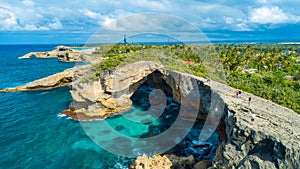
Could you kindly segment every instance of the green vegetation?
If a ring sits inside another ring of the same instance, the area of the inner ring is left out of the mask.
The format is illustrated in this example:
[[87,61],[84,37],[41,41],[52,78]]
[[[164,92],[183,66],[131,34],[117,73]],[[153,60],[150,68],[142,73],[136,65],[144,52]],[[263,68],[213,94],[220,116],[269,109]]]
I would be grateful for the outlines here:
[[203,77],[208,76],[213,79],[222,82],[264,98],[271,100],[277,103],[290,108],[299,113],[300,113],[300,46],[290,45],[266,45],[262,44],[254,45],[180,45],[126,45],[119,44],[115,45],[102,45],[91,55],[106,58],[103,62],[93,65],[92,72],[83,80],[94,79],[99,79],[102,71],[127,64],[139,61],[155,61],[160,62],[168,69],[192,74]]
[[[100,77],[101,71],[131,63],[139,61],[154,61],[162,63],[167,69],[169,69],[182,72],[187,73],[195,74],[199,76],[207,76],[207,71],[202,63],[201,59],[198,55],[196,50],[192,50],[192,47],[187,47],[184,45],[124,45],[118,44],[113,46],[103,55],[102,49],[97,49],[94,56],[98,55],[99,57],[103,56],[105,59],[104,61],[93,66],[93,71],[97,72],[96,75]],[[186,61],[190,61],[191,64],[187,64]]]
[[300,64],[299,60],[300,50],[300,46],[284,45],[217,45],[216,50],[220,53],[220,58],[227,72],[227,83],[231,86],[235,87],[273,101],[277,103],[290,108],[299,113],[300,113]]

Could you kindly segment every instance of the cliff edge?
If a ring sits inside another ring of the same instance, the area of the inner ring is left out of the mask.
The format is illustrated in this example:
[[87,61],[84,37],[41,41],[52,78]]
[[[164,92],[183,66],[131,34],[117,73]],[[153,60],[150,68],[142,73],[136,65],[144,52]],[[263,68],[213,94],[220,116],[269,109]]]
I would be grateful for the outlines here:
[[[207,82],[205,79],[191,75],[164,69],[161,65],[154,62],[149,62],[143,61],[124,66],[115,70],[110,70],[103,72],[99,82],[85,83],[73,87],[72,95],[76,103],[70,105],[71,111],[64,113],[74,118],[80,120],[85,120],[101,118],[123,112],[129,108],[131,104],[130,96],[140,85],[145,84],[162,90],[167,95],[172,95],[174,101],[180,104],[183,99],[188,106],[188,110],[192,107],[199,107],[197,114],[197,120],[205,121],[210,120],[210,123],[218,125],[217,130],[219,137],[219,146],[217,150],[216,155],[211,165],[212,168],[300,168],[300,115],[289,109],[272,102],[242,91],[237,99],[235,94],[237,90],[229,86],[213,81]],[[188,120],[194,118],[190,110],[179,114],[180,118]],[[252,123],[251,118],[254,113],[256,116]],[[249,104],[249,97],[251,97],[251,101]],[[83,112],[76,115],[76,112]],[[199,96],[195,95],[199,91]]]
[[[88,71],[89,67],[77,70],[74,74],[74,69],[65,71],[61,73],[51,76],[45,79],[38,80],[22,87],[18,87],[13,91],[22,91],[42,89],[48,89],[61,86],[73,82],[71,92],[74,100],[70,105],[70,109],[63,112],[76,120],[87,120],[103,118],[107,116],[117,114],[127,110],[132,103],[130,97],[139,86],[143,84],[147,84],[164,91],[166,95],[172,95],[175,102],[180,103],[184,98],[189,107],[199,107],[196,119],[204,121],[210,120],[212,124],[217,119],[217,130],[219,137],[219,146],[212,164],[205,163],[205,167],[216,168],[266,168],[270,169],[275,168],[300,168],[300,115],[289,109],[272,102],[242,91],[237,99],[235,95],[237,90],[224,84],[213,81],[207,82],[205,79],[191,75],[164,69],[162,65],[154,62],[144,62],[136,62],[117,69],[104,71],[98,81],[94,81],[84,82],[80,81],[80,75],[84,74]],[[180,118],[188,120],[193,117],[191,112],[187,111],[179,114]],[[194,98],[194,92],[199,92],[199,98]],[[252,113],[257,115],[252,123],[251,119]],[[147,160],[154,161],[150,158],[144,158]],[[249,104],[248,97],[252,98]]]
[[[219,135],[219,146],[217,150],[216,155],[210,168],[266,168],[270,169],[275,168],[300,168],[300,115],[289,109],[267,100],[261,98],[249,93],[242,92],[237,99],[235,95],[237,90],[229,86],[213,81],[208,82],[202,78],[177,72],[167,71],[168,73],[175,74],[180,79],[195,81],[198,85],[200,96],[199,110],[197,119],[205,121],[209,118],[214,119],[222,114],[222,118],[218,126],[217,131]],[[210,108],[214,101],[212,98],[216,98],[224,101],[225,105],[223,112],[212,113]],[[188,93],[193,91],[192,85],[185,83],[181,83],[178,85]],[[189,113],[179,115],[183,118],[189,119]],[[174,91],[176,94],[176,86],[169,85]],[[252,114],[256,115],[253,123],[251,120]],[[211,97],[216,94],[219,97]],[[249,97],[251,97],[251,101],[249,104]],[[168,77],[164,80],[168,81]],[[194,168],[197,168],[195,163]]]

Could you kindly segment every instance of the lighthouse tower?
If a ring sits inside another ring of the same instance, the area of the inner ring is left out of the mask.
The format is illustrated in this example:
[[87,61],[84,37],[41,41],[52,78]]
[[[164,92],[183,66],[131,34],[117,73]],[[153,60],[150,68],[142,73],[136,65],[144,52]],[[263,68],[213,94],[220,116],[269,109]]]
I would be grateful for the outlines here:
[[124,34],[124,45],[128,44],[127,43],[126,38],[126,34]]

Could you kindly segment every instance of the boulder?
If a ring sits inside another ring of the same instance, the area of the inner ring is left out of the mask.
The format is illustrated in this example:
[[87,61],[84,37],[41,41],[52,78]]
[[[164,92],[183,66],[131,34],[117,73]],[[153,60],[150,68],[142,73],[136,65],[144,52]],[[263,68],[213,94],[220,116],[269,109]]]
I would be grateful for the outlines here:
[[206,169],[210,167],[211,165],[211,164],[208,160],[204,160],[199,162],[198,162],[194,165],[194,169]]
[[159,155],[155,155],[151,157],[146,157],[148,156],[144,155],[140,157],[139,157],[135,160],[134,165],[133,165],[135,169],[171,169],[172,165],[172,163],[164,154],[163,156]]
[[187,156],[189,157],[177,156],[173,154],[167,154],[168,159],[172,162],[172,168],[191,168],[193,167],[195,163],[195,159],[194,159],[193,155]]

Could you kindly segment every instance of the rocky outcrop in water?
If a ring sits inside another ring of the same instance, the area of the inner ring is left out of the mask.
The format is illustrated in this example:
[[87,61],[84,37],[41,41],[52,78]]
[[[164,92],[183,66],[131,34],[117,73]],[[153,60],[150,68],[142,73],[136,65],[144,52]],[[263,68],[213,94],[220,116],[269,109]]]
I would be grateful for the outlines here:
[[47,52],[31,52],[21,57],[18,58],[21,59],[26,59],[34,57],[39,58],[56,58],[60,61],[67,62],[81,62],[90,60],[90,57],[88,56],[86,51],[73,50],[72,48],[65,46],[59,46],[54,49],[54,50]]
[[[19,86],[14,88],[4,89],[6,90],[0,90],[0,92],[19,92],[24,91],[43,90],[48,90],[64,86],[70,86],[72,82],[75,78],[75,80],[80,76],[78,75],[83,75],[89,68],[90,66],[88,65],[84,65],[86,66],[77,66],[73,68],[67,69],[65,71],[57,73],[53,75],[34,81],[23,86]],[[74,70],[77,73],[75,74],[74,75]]]
[[56,58],[57,56],[55,52],[55,54],[51,52],[30,52],[18,58],[21,59],[28,59],[33,57],[40,58]]
[[164,156],[159,155],[155,155],[152,157],[148,157],[144,155],[144,156],[139,157],[136,159],[134,164],[132,164],[130,168],[143,169],[167,169],[172,167],[172,163],[167,156],[163,155]]
[[137,158],[133,164],[131,164],[131,168],[134,169],[172,169],[200,169],[205,169],[209,167],[211,165],[209,161],[205,160],[197,163],[192,155],[187,157],[177,156],[173,154],[159,155],[158,154],[151,157],[148,157],[144,155]]

